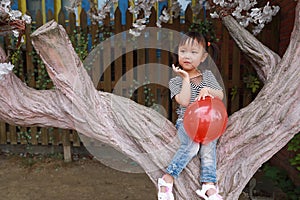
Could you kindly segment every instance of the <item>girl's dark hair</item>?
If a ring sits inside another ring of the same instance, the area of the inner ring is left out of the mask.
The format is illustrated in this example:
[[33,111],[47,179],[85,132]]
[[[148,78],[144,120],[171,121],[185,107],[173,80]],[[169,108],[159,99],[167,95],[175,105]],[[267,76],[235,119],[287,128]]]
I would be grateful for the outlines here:
[[212,51],[212,55],[211,55],[214,61],[216,62],[218,58],[218,49],[217,45],[211,42],[208,43],[207,39],[201,34],[198,32],[186,32],[181,38],[178,44],[178,46],[176,46],[173,55],[173,64],[176,64],[174,65],[179,66],[178,55],[178,48],[183,45],[187,42],[191,41],[192,42],[196,41],[204,46],[207,52],[209,52],[210,48]]

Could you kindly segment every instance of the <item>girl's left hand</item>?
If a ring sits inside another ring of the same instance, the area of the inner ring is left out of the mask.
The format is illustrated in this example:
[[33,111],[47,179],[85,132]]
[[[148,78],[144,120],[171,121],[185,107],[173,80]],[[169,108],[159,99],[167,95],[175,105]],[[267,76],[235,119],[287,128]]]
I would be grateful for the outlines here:
[[201,89],[198,96],[197,96],[195,100],[198,100],[196,101],[203,99],[204,101],[205,97],[210,96],[208,97],[214,98],[214,96],[210,94],[209,89],[208,87],[205,87]]

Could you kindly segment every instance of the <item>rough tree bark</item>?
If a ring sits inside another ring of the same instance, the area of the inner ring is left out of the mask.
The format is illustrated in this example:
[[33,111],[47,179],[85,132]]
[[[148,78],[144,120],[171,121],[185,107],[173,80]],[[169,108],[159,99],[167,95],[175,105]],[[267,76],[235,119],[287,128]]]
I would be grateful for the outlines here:
[[228,127],[224,137],[221,136],[218,147],[218,172],[220,179],[219,183],[223,191],[226,195],[226,199],[236,199],[249,180],[261,165],[269,159],[292,139],[295,134],[299,132],[300,128],[300,73],[299,64],[300,60],[299,56],[300,50],[300,0],[298,3],[295,12],[295,22],[289,45],[282,59],[275,53],[263,45],[249,33],[243,30],[231,16],[223,17],[223,22],[227,29],[242,51],[247,54],[254,64],[258,73],[265,84],[259,94],[251,104],[230,116]]
[[[32,40],[35,48],[38,52],[46,65],[49,75],[56,87],[56,90],[46,90],[38,91],[28,87],[23,83],[12,73],[4,74],[0,83],[0,118],[8,123],[26,126],[52,126],[62,128],[74,129],[88,137],[94,138],[111,146],[138,162],[155,184],[157,179],[163,172],[163,168],[167,165],[178,146],[176,131],[172,123],[151,109],[147,108],[125,98],[108,93],[97,91],[94,86],[72,46],[63,27],[53,21],[44,25],[32,34]],[[254,37],[250,36],[248,32],[237,24],[231,16],[223,17],[224,24],[241,49],[252,59],[260,76],[265,84],[255,100],[246,107],[236,112],[230,116],[226,132],[220,139],[218,145],[218,168],[219,186],[224,197],[229,200],[238,198],[244,187],[260,166],[285,145],[300,129],[300,70],[298,66],[300,62],[300,2],[298,1],[295,24],[289,47],[282,59],[275,53],[263,45]],[[196,199],[195,190],[199,188],[198,178],[196,174],[199,174],[198,159],[194,159],[187,167],[175,185],[175,191],[176,199]]]

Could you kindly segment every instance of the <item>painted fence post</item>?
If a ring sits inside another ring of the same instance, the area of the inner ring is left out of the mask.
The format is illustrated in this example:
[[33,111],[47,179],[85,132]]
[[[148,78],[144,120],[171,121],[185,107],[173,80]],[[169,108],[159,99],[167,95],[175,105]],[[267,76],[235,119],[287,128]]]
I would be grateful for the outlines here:
[[61,0],[54,0],[54,12],[55,20],[58,21],[59,15],[61,8]]

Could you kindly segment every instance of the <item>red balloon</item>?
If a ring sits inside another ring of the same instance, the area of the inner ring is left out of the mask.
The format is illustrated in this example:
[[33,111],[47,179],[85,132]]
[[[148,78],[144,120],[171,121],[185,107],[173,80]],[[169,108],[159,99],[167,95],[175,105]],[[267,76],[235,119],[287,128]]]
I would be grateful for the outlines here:
[[205,98],[198,101],[193,102],[192,104],[188,106],[184,115],[183,124],[184,122],[184,127],[187,133],[192,140],[199,143],[206,144],[218,138],[224,133],[228,119],[227,111],[223,102],[218,98],[205,97]]

